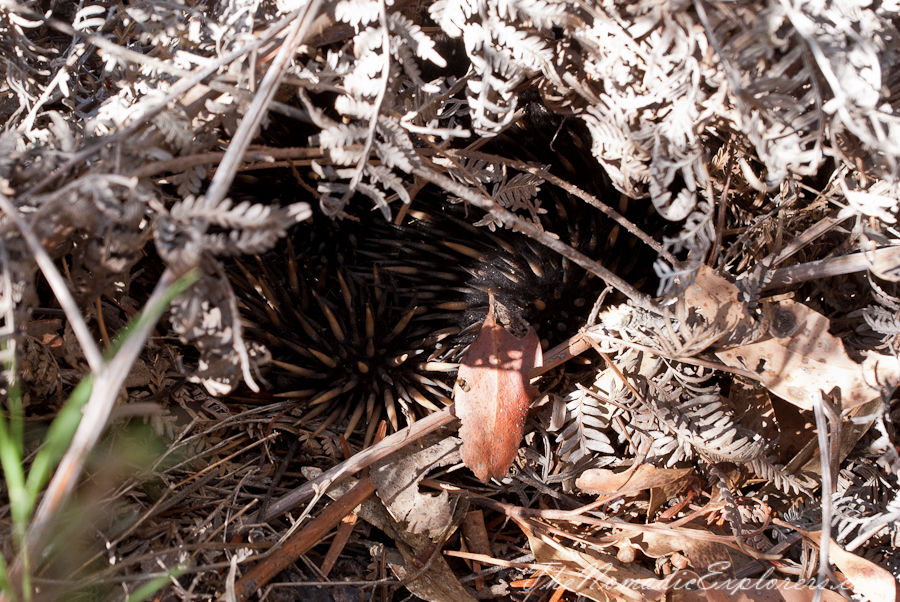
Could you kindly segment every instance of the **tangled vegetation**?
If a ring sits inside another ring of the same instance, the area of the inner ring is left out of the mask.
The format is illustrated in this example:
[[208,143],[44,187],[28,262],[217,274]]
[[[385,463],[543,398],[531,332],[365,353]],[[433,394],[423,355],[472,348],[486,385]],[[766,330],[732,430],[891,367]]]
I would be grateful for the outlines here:
[[[790,600],[896,600],[900,565],[900,401],[900,254],[896,249],[900,167],[900,6],[889,1],[734,0],[428,0],[17,1],[0,0],[0,351],[4,364],[0,426],[0,600],[240,600],[244,599],[473,600],[745,599],[735,580],[751,577]],[[538,330],[544,366],[523,371],[521,391],[494,380],[490,400],[525,394],[532,405],[506,478],[478,482],[463,464],[453,402],[473,385],[456,374],[494,302]],[[688,589],[690,578],[721,589]]]

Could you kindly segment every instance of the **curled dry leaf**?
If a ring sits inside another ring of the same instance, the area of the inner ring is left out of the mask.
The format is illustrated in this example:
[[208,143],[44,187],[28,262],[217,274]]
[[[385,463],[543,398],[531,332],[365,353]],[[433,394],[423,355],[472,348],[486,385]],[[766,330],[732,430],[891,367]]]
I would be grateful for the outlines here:
[[730,578],[733,574],[734,555],[727,545],[711,538],[703,538],[704,532],[697,531],[697,536],[685,533],[684,528],[669,532],[653,531],[643,531],[639,533],[633,533],[627,536],[632,546],[638,549],[649,558],[660,558],[682,551],[687,557],[692,567],[707,576],[707,580],[711,583],[724,578]]
[[[365,521],[382,531],[396,543],[397,548],[386,550],[386,563],[401,580],[416,575],[406,586],[413,595],[429,602],[476,602],[467,589],[458,580],[433,540],[424,534],[416,534],[395,521],[386,510],[383,504],[371,496],[357,508],[356,514]],[[352,478],[328,488],[327,495],[336,500],[352,486]],[[451,512],[451,528],[462,520],[467,504],[461,503],[455,505]],[[423,572],[422,562],[427,565]]]
[[[890,572],[871,561],[843,549],[832,539],[829,546],[829,560],[841,571],[855,591],[862,594],[873,602],[897,602],[900,586]],[[818,546],[821,536],[821,531],[805,531],[792,526],[813,544]]]
[[767,308],[772,338],[716,352],[719,359],[728,366],[751,370],[758,373],[763,384],[772,392],[803,409],[812,409],[811,394],[820,390],[830,392],[835,386],[840,389],[843,409],[852,409],[880,396],[882,387],[894,388],[900,380],[900,367],[897,358],[870,352],[862,363],[855,362],[846,352],[842,341],[829,332],[830,321],[826,317],[803,305],[787,300]]
[[[673,602],[812,602],[817,589],[789,581],[772,579],[730,578],[714,565],[712,569],[682,570],[663,580],[635,565],[625,566],[612,556],[590,549],[583,551],[571,549],[549,537],[520,524],[528,537],[536,562],[554,567],[547,573],[561,586],[584,597],[600,602],[649,602],[663,599]],[[666,555],[677,549],[686,549],[688,554],[696,553],[701,549],[719,562],[728,562],[724,545],[702,541],[696,549],[690,550],[683,545],[688,538],[655,533],[643,533],[632,540],[653,558]],[[843,600],[839,593],[825,589],[822,598],[823,602],[839,602]],[[692,559],[692,564],[702,564]]]
[[643,602],[662,599],[666,589],[663,581],[659,579],[651,572],[636,565],[631,565],[627,567],[613,556],[591,549],[580,551],[568,547],[546,535],[536,532],[527,525],[519,524],[527,535],[536,562],[549,566],[548,575],[566,589],[597,602],[611,602],[616,600],[628,602]]
[[529,384],[530,369],[541,365],[541,347],[536,333],[518,317],[511,314],[491,296],[489,310],[479,335],[469,348],[460,366],[454,391],[455,411],[462,423],[459,433],[463,442],[461,453],[463,461],[482,482],[505,476],[514,459],[521,441],[529,406],[537,391]]
[[426,440],[427,447],[420,450],[415,446],[406,446],[397,452],[373,464],[370,476],[379,497],[394,520],[406,524],[410,532],[417,534],[426,534],[433,539],[439,537],[451,523],[452,508],[456,505],[450,503],[448,491],[444,491],[437,495],[423,495],[417,486],[430,470],[458,461],[459,440],[454,437],[431,437]]
[[629,495],[653,488],[662,488],[677,491],[683,487],[692,471],[690,468],[680,469],[660,469],[647,464],[639,466],[635,471],[614,472],[607,469],[590,469],[584,472],[576,481],[576,487],[588,493]]
[[718,331],[726,334],[729,340],[738,341],[754,328],[755,320],[748,311],[745,304],[740,301],[740,288],[717,274],[709,266],[702,266],[698,272],[693,284],[684,291],[684,300],[686,307],[703,317],[709,325],[715,326]]

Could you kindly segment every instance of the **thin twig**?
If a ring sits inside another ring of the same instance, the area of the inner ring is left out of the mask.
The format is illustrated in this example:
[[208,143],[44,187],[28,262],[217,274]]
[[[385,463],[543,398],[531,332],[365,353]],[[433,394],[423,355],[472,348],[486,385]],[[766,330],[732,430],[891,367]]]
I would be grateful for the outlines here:
[[526,235],[577,264],[589,272],[597,276],[629,298],[637,306],[654,313],[660,313],[649,296],[639,291],[623,279],[596,262],[495,202],[491,199],[477,194],[468,187],[459,183],[444,175],[423,167],[413,166],[413,174],[436,185],[494,216],[503,224]]
[[345,516],[374,493],[375,489],[370,479],[362,478],[343,496],[325,508],[322,513],[294,535],[280,548],[266,559],[253,566],[235,585],[234,592],[236,600],[243,600],[264,585],[313,546]]
[[677,259],[670,253],[657,241],[648,235],[635,224],[608,205],[582,189],[550,173],[546,170],[535,167],[526,163],[509,159],[496,155],[468,150],[447,149],[443,151],[447,155],[468,158],[502,164],[517,170],[526,172],[539,177],[575,196],[587,202],[614,220],[629,232],[647,245],[667,261],[673,264],[677,263]]
[[350,181],[348,189],[342,200],[342,205],[346,204],[354,193],[361,179],[365,169],[369,164],[369,155],[373,146],[379,117],[386,94],[390,78],[390,35],[387,21],[385,0],[378,0],[379,21],[382,38],[382,54],[384,62],[382,66],[382,75],[368,127],[368,131],[359,160],[355,168],[355,172]]
[[255,524],[267,522],[314,498],[317,492],[322,493],[330,486],[336,484],[366,467],[425,435],[451,423],[455,418],[451,410],[452,406],[440,412],[436,412],[389,436],[379,443],[358,453],[354,456],[329,470],[272,503],[263,515],[258,514],[251,518],[249,522]]
[[[32,520],[26,537],[27,552],[33,557],[57,514],[73,490],[88,454],[94,447],[105,428],[115,400],[125,380],[164,308],[165,300],[179,276],[166,268],[145,306],[145,314],[122,344],[115,356],[95,375],[90,397],[83,410],[83,415],[72,441],[49,484]],[[21,562],[21,555],[16,562]]]
[[796,285],[803,282],[841,275],[872,270],[875,275],[886,279],[897,280],[896,272],[900,270],[900,246],[890,246],[870,252],[863,252],[828,258],[779,269],[774,271],[770,281],[763,286],[763,291],[786,285]]
[[832,490],[833,485],[831,459],[828,430],[828,421],[822,391],[817,391],[811,394],[815,415],[821,467],[821,477],[822,481],[821,492],[821,533],[819,545],[819,565],[815,592],[813,602],[821,602],[825,584],[831,574],[829,559],[829,549],[831,540]]
[[224,199],[245,153],[253,139],[257,134],[259,126],[266,114],[268,103],[275,94],[289,60],[306,35],[320,7],[322,0],[313,0],[303,8],[303,16],[294,20],[279,51],[265,75],[257,93],[230,145],[206,193],[207,200],[213,207]]
[[168,109],[169,104],[217,72],[222,67],[230,64],[243,55],[258,48],[278,35],[282,30],[293,22],[303,9],[297,9],[272,25],[256,38],[213,60],[207,65],[181,79],[169,88],[165,97],[157,104],[144,110],[141,115],[120,129],[75,153],[64,163],[19,195],[20,200],[25,200],[37,194],[49,185],[59,176],[75,166],[79,165],[108,146],[134,135],[156,116]]

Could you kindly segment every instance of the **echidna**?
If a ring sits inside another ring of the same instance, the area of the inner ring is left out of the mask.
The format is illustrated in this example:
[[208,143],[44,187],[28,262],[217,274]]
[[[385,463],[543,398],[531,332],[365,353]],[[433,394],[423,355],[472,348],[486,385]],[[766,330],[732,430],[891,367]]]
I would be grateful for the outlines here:
[[[349,417],[346,433],[354,431],[365,413],[368,441],[383,411],[396,430],[401,413],[410,421],[423,412],[434,411],[450,403],[454,368],[487,312],[488,291],[492,291],[499,302],[517,312],[535,328],[545,347],[556,344],[580,328],[604,285],[599,279],[520,234],[474,226],[479,217],[474,209],[455,204],[439,194],[422,191],[400,226],[385,222],[379,213],[366,212],[356,218],[333,223],[322,215],[301,226],[284,249],[250,264],[238,264],[231,273],[243,305],[248,337],[265,342],[273,352],[274,364],[266,377],[279,396],[297,399],[309,405],[309,417],[329,411],[321,429]],[[616,239],[613,227],[599,211],[545,184],[539,196],[546,211],[540,218],[544,229],[589,256],[609,265],[610,242]],[[537,154],[523,148],[518,158],[552,163],[537,155],[552,153],[549,136],[542,140],[531,133],[528,138],[544,151]],[[634,250],[621,254],[634,264]],[[523,139],[523,134],[514,132],[508,138]]]

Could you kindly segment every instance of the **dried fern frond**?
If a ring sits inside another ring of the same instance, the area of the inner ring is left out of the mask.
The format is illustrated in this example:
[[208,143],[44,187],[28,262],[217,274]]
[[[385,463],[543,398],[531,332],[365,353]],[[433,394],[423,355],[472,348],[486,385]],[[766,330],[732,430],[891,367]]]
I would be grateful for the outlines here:
[[814,490],[816,484],[807,479],[797,475],[793,475],[787,472],[782,465],[774,463],[763,454],[749,461],[746,465],[755,476],[772,484],[776,489],[785,493],[795,492],[810,495],[810,492]]
[[710,462],[730,462],[744,467],[760,478],[770,481],[781,491],[809,492],[810,483],[785,471],[766,457],[767,443],[759,434],[739,423],[730,404],[720,395],[711,371],[670,361],[652,360],[631,352],[619,358],[625,362],[620,370],[630,375],[634,387],[641,393],[640,398],[619,382],[615,372],[608,370],[599,373],[590,389],[579,389],[566,397],[565,421],[557,438],[561,454],[570,454],[568,461],[574,464],[589,456],[610,453],[610,434],[615,433],[631,455],[646,454],[646,463],[662,462],[669,467],[682,460],[698,457]]
[[568,462],[575,464],[593,452],[597,454],[615,454],[609,438],[604,431],[609,428],[610,410],[608,405],[600,403],[596,395],[592,395],[588,389],[580,387],[562,399],[565,406],[565,420],[567,424],[556,437],[556,442],[560,444],[557,453]]
[[193,346],[201,353],[197,365],[193,367],[182,367],[189,372],[188,379],[203,385],[211,395],[219,396],[229,393],[242,379],[252,390],[259,390],[251,375],[250,362],[264,364],[269,354],[261,345],[245,345],[236,298],[225,272],[211,260],[206,260],[203,267],[203,276],[187,291],[173,301],[170,316],[173,331],[184,344]]
[[495,135],[511,123],[517,106],[516,87],[528,77],[538,73],[558,80],[553,63],[554,53],[543,32],[565,20],[565,4],[552,2],[513,2],[498,4],[476,0],[439,0],[429,7],[430,15],[450,37],[463,37],[473,73],[468,80],[467,95],[476,134],[483,136]]
[[[296,203],[280,208],[244,201],[233,207],[231,199],[226,199],[217,204],[211,204],[203,197],[190,196],[175,204],[167,215],[160,216],[160,224],[155,233],[157,250],[168,264],[182,266],[198,266],[204,255],[227,256],[238,254],[257,254],[269,250],[277,241],[285,236],[288,227],[309,217],[311,213],[308,203]],[[211,226],[227,229],[226,233],[208,233]]]

